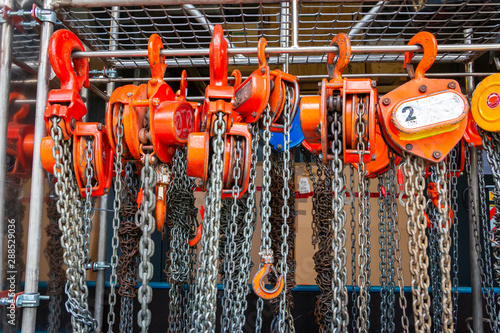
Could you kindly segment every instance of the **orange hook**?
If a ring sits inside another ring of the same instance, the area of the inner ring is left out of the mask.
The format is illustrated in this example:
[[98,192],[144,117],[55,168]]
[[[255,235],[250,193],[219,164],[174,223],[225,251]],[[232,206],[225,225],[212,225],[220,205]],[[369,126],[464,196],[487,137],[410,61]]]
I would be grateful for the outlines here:
[[236,88],[241,84],[242,80],[242,76],[241,72],[237,69],[235,69],[231,74],[234,78],[234,85],[232,85]]
[[327,59],[327,67],[330,78],[337,81],[342,79],[342,73],[348,65],[351,55],[351,43],[349,37],[344,33],[339,33],[331,41],[330,45],[337,45],[339,48],[338,58],[334,67],[333,65],[334,59],[336,54],[333,52],[329,53]]
[[227,86],[227,69],[228,65],[227,50],[227,42],[224,38],[222,26],[217,24],[214,28],[212,41],[209,48],[210,52],[209,58],[210,68],[210,85],[219,86]]
[[160,36],[156,34],[152,34],[149,39],[148,44],[148,60],[149,60],[152,77],[148,84],[148,93],[150,96],[155,92],[154,88],[165,82],[163,80],[167,66],[165,63],[165,56],[162,56],[160,53],[163,48],[163,43]]
[[259,40],[258,44],[257,53],[259,65],[259,68],[262,68],[267,66],[267,61],[265,51],[266,46],[267,48],[267,40],[263,37],[262,36]]
[[89,87],[89,78],[88,76],[89,62],[88,58],[71,59],[71,55],[73,51],[84,51],[84,47],[82,43],[75,34],[67,30],[61,29],[52,34],[49,43],[49,59],[52,67],[61,84],[61,89],[70,89],[78,91],[83,87],[81,86]]
[[[434,35],[426,31],[422,31],[413,36],[407,45],[413,45],[418,44],[423,47],[423,56],[415,71],[415,79],[423,78],[427,70],[432,66],[435,61],[437,54],[438,50],[438,46],[437,41]],[[413,57],[414,52],[405,52],[404,67],[405,69],[406,65],[410,63]]]
[[181,74],[181,76],[180,87],[178,96],[180,97],[184,100],[186,100],[187,81],[187,71],[185,70],[183,70]]
[[264,263],[263,267],[258,270],[254,277],[252,281],[252,286],[255,293],[260,297],[264,299],[273,299],[279,296],[283,289],[284,285],[284,280],[282,275],[279,275],[278,280],[274,288],[270,290],[266,289],[264,283],[264,279],[272,270],[277,277],[278,275],[276,269],[273,264],[273,255],[271,250],[269,254],[265,254],[261,252],[260,254]]
[[[28,104],[26,103],[22,103],[18,111],[13,115],[12,120],[13,123],[18,123],[22,120],[28,115],[30,108]],[[26,98],[23,94],[16,92],[12,92],[9,96],[9,104],[13,103],[18,100],[26,100]]]
[[196,233],[194,237],[188,241],[188,245],[191,247],[193,247],[197,245],[200,241],[202,236],[203,225],[204,224],[200,223],[197,228]]

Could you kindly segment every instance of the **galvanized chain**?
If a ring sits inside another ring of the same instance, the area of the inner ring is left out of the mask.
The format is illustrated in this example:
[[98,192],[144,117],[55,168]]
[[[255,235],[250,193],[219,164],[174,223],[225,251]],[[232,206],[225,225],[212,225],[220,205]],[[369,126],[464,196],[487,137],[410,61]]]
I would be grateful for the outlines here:
[[62,231],[61,244],[64,249],[64,253],[63,258],[67,268],[66,272],[67,280],[65,291],[68,296],[66,307],[67,311],[71,313],[71,320],[74,332],[85,332],[94,331],[96,323],[88,309],[87,299],[88,297],[88,290],[85,283],[86,279],[86,275],[84,251],[84,240],[82,219],[78,207],[81,207],[79,191],[75,180],[71,163],[71,138],[68,140],[64,140],[62,130],[59,125],[61,118],[57,117],[52,118],[51,136],[54,142],[52,153],[55,160],[54,169],[54,174],[57,180],[55,186],[55,190],[58,197],[57,204],[57,209],[60,215],[58,223],[59,227]]
[[120,210],[120,215],[122,219],[118,233],[121,254],[118,260],[118,268],[117,272],[119,285],[118,293],[121,297],[120,320],[120,332],[133,332],[133,300],[137,295],[137,258],[139,254],[139,249],[138,245],[141,237],[141,229],[135,223],[135,216],[138,210],[136,201],[139,183],[137,174],[133,166],[133,161],[125,164],[125,178]]
[[154,155],[147,153],[143,157],[143,167],[141,171],[141,188],[143,192],[143,198],[140,207],[135,216],[136,225],[141,226],[142,234],[139,244],[139,251],[141,256],[141,260],[138,269],[139,274],[142,283],[138,290],[138,297],[141,308],[138,313],[138,323],[143,333],[148,331],[151,320],[151,311],[147,308],[152,299],[153,295],[152,289],[149,283],[153,276],[154,268],[150,260],[154,252],[154,243],[151,238],[155,225],[155,220],[152,213],[156,205],[156,197],[154,193],[154,188],[156,185],[156,172],[153,165],[154,159]]
[[[235,259],[239,253],[237,246],[237,237],[239,226],[243,220],[242,211],[240,211],[240,206],[238,198],[241,192],[240,181],[242,174],[241,166],[243,154],[242,147],[242,142],[239,140],[234,140],[236,145],[233,152],[234,164],[232,178],[235,180],[232,188],[232,202],[228,218],[222,220],[227,221],[225,231],[225,236],[226,240],[224,246],[224,251],[221,251],[224,255],[223,263],[224,271],[222,283],[224,288],[222,316],[221,317],[221,328],[223,332],[232,331],[231,320],[233,313],[235,288],[234,281],[235,277],[233,275],[236,271]],[[223,227],[221,221],[221,229]]]
[[90,242],[90,233],[92,229],[92,205],[93,207],[92,198],[92,192],[93,190],[92,181],[94,173],[92,163],[94,158],[93,153],[93,137],[88,136],[86,140],[85,161],[86,159],[85,174],[86,179],[85,192],[84,219],[84,242],[85,262],[88,263],[90,262],[89,252]]
[[46,258],[49,266],[49,277],[47,293],[50,297],[48,322],[49,324],[47,330],[50,333],[54,333],[59,332],[61,311],[61,297],[64,290],[64,286],[66,278],[63,267],[63,249],[61,245],[61,241],[62,231],[59,229],[58,222],[60,215],[57,210],[55,187],[55,180],[49,173],[48,179],[49,187],[49,191],[46,197],[47,205],[47,216],[50,222],[45,229],[48,237],[47,243],[44,252]]
[[350,222],[351,232],[350,239],[351,237],[351,265],[352,293],[351,297],[352,301],[352,324],[353,332],[356,332],[356,325],[358,313],[357,300],[357,277],[356,270],[357,264],[356,257],[356,228],[357,224],[355,219],[356,215],[355,200],[355,179],[354,166],[351,164],[349,164],[350,168],[350,180],[349,184],[350,202],[350,214],[351,218]]
[[381,301],[380,306],[381,314],[380,323],[381,332],[388,332],[388,327],[389,323],[388,316],[388,270],[387,241],[387,215],[388,211],[385,206],[386,202],[382,190],[384,187],[384,175],[378,175],[378,190],[379,196],[377,201],[379,208],[378,212],[379,224],[379,241],[380,247],[379,251],[380,261],[379,267],[381,272],[380,279],[380,283],[381,287],[380,292]]
[[407,201],[405,209],[408,216],[407,230],[409,234],[410,270],[412,278],[411,284],[413,296],[413,309],[415,320],[415,331],[420,332],[430,332],[431,327],[430,304],[430,300],[428,292],[429,286],[428,268],[429,262],[426,250],[428,243],[426,234],[425,203],[424,191],[425,183],[423,175],[424,169],[422,158],[418,158],[406,153],[403,169],[406,178],[405,187],[405,193],[407,197]]
[[[263,134],[263,139],[264,143],[263,152],[263,161],[262,172],[263,176],[261,198],[261,219],[262,223],[260,236],[261,242],[259,254],[261,258],[268,257],[273,258],[273,252],[271,248],[271,240],[270,236],[271,226],[270,220],[271,210],[270,206],[271,194],[270,190],[271,182],[270,172],[271,170],[271,164],[270,160],[271,152],[270,137],[271,139],[270,130],[271,120],[269,103],[264,111],[263,122],[264,127]],[[256,333],[261,331],[262,325],[262,312],[264,303],[263,299],[259,297],[257,304]],[[263,261],[261,261],[259,265],[259,269],[263,267]]]
[[345,247],[346,241],[346,232],[345,228],[346,220],[346,213],[344,209],[345,197],[346,194],[344,186],[345,182],[344,165],[342,159],[343,155],[342,148],[342,130],[341,115],[338,111],[333,114],[333,121],[331,125],[331,130],[333,137],[331,148],[333,154],[332,165],[331,165],[333,177],[332,182],[332,187],[333,199],[331,203],[333,215],[331,222],[332,227],[331,250],[333,253],[331,264],[333,271],[331,282],[331,288],[333,292],[331,299],[331,305],[333,313],[333,319],[330,324],[331,332],[346,332],[349,322],[349,315],[347,307],[348,302],[347,283],[347,270],[346,266],[347,258],[347,251]]
[[359,272],[357,282],[360,289],[360,293],[357,299],[357,305],[359,309],[359,315],[357,319],[356,326],[358,331],[363,333],[369,331],[370,327],[369,315],[370,315],[370,266],[370,242],[369,197],[370,199],[369,181],[366,175],[366,166],[363,160],[366,146],[364,141],[367,134],[366,129],[366,125],[363,119],[367,111],[367,107],[363,98],[359,98],[359,102],[356,106],[356,113],[358,118],[356,126],[356,130],[358,138],[357,148],[358,154],[358,176],[359,210],[358,214],[359,226],[359,236],[358,240],[360,252],[358,258]]
[[394,244],[394,251],[395,271],[399,292],[399,304],[402,311],[402,315],[401,320],[402,328],[405,333],[409,333],[409,319],[406,313],[407,305],[407,300],[404,293],[404,277],[402,263],[402,254],[400,244],[401,240],[401,236],[399,228],[399,221],[397,201],[398,191],[396,172],[395,156],[390,152],[389,177],[390,188],[388,196],[390,217],[392,215],[392,224]]
[[[458,245],[459,241],[458,234],[458,192],[457,188],[458,180],[458,153],[461,148],[462,142],[459,142],[455,148],[449,154],[451,173],[450,181],[451,195],[451,209],[454,214],[451,227],[452,241],[452,262],[453,280],[452,280],[453,296],[454,329],[456,332],[457,326],[458,304],[458,291],[459,279],[458,275],[459,271]],[[485,235],[487,240],[487,231],[486,231]],[[489,262],[491,267],[491,258]],[[492,298],[494,305],[494,297],[493,300]]]
[[122,176],[121,176],[123,165],[122,166],[123,143],[124,130],[123,123],[124,106],[120,105],[116,130],[117,134],[116,148],[114,162],[115,179],[114,182],[114,192],[113,211],[114,211],[112,223],[113,230],[112,241],[112,252],[110,266],[111,266],[110,285],[110,293],[108,297],[108,302],[110,307],[107,318],[108,324],[108,332],[112,333],[115,319],[114,307],[116,303],[116,294],[115,290],[117,283],[117,273],[116,275],[118,260],[117,252],[119,244],[118,231],[120,224],[120,214],[122,190]]
[[212,160],[210,184],[207,188],[207,195],[203,234],[201,241],[201,250],[199,253],[199,259],[200,265],[198,269],[197,281],[198,285],[196,296],[197,309],[194,314],[196,328],[195,331],[212,332],[215,330],[217,294],[217,279],[218,267],[217,263],[219,246],[221,206],[223,163],[223,152],[225,147],[223,138],[226,127],[223,113],[216,113],[216,118],[213,125],[213,131],[216,136],[212,139],[213,155]]
[[451,222],[449,214],[449,204],[447,174],[447,167],[445,162],[441,162],[436,164],[437,174],[437,182],[436,184],[439,197],[437,208],[439,215],[437,228],[440,232],[440,237],[438,242],[440,253],[441,282],[442,300],[442,318],[443,332],[450,333],[454,331],[453,320],[453,303],[452,294],[451,271],[451,262],[450,249],[451,245],[450,226]]
[[[493,192],[493,201],[495,205],[494,225],[491,229],[488,222],[484,221],[483,229],[489,230],[488,241],[484,240],[485,246],[493,246],[493,256],[495,260],[493,267],[494,274],[496,282],[500,284],[500,155],[499,151],[500,143],[500,138],[497,133],[488,132],[478,128],[483,142],[483,146],[489,163],[491,167],[495,189]],[[493,331],[499,332],[499,321],[500,313],[494,313],[497,309],[495,305],[491,300],[493,292],[491,287],[493,282],[487,279],[490,277],[482,275],[483,287],[486,289],[487,311],[490,318],[490,326]],[[476,240],[476,251],[479,255],[479,265],[481,272],[485,272],[482,266],[482,260],[480,254],[481,248],[479,240],[478,242],[479,235],[477,231],[477,221],[473,218],[474,236]],[[470,160],[470,152],[466,148],[466,166],[469,176],[471,171]],[[473,199],[470,190],[469,209],[475,208]],[[500,305],[500,296],[497,296],[496,304]],[[481,180],[480,178],[480,190],[482,190]]]

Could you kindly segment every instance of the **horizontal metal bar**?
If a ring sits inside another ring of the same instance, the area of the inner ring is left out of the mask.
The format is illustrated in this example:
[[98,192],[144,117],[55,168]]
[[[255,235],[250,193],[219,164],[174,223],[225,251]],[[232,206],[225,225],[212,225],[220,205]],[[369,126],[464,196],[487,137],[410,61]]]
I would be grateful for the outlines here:
[[[102,7],[104,4],[106,7],[117,6],[142,6],[146,5],[151,6],[162,5],[166,6],[173,5],[182,5],[186,3],[186,1],[180,0],[148,0],[147,3],[143,0],[107,0],[103,2],[102,0],[53,0],[51,4],[53,8],[66,7]],[[212,4],[241,4],[241,0],[190,0],[189,4],[195,5]],[[283,0],[245,0],[245,3],[281,3]],[[342,0],[341,2],[359,2],[359,0]],[[377,0],[363,0],[366,2],[374,2]]]
[[[389,53],[416,52],[424,50],[420,45],[358,45],[351,48],[351,53]],[[75,52],[71,55],[75,58],[99,58],[122,57],[148,57],[148,50],[105,50],[103,51],[85,51]],[[266,47],[266,54],[323,54],[333,52],[338,52],[338,46],[318,46],[316,47],[308,46],[306,47]],[[490,43],[492,44],[466,44],[438,45],[438,52],[461,52],[474,51],[472,52],[485,51],[500,50],[500,44]],[[179,56],[209,56],[209,48],[201,48],[199,49],[163,49],[160,54],[168,57]],[[228,55],[234,55],[239,54],[244,55],[257,54],[257,47],[252,47],[238,48],[236,47],[227,49]]]

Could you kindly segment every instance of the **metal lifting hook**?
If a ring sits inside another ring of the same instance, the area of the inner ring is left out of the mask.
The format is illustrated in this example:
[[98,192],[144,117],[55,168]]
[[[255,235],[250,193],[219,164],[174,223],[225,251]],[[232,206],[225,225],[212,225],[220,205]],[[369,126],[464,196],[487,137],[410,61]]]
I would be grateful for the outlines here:
[[160,36],[156,34],[150,36],[148,43],[148,60],[149,60],[152,78],[148,81],[148,93],[149,97],[155,93],[157,89],[164,81],[163,79],[167,66],[165,63],[165,56],[162,56],[160,53],[163,48],[163,43]]
[[339,33],[331,41],[330,45],[337,45],[339,48],[338,58],[336,63],[333,66],[335,55],[337,55],[333,52],[329,53],[327,59],[327,67],[329,76],[331,80],[338,81],[343,81],[342,73],[348,65],[351,55],[351,43],[349,37],[344,33]]
[[[407,45],[413,45],[418,44],[423,47],[423,56],[417,67],[415,71],[415,79],[419,79],[423,78],[427,70],[432,67],[433,63],[435,62],[438,50],[438,46],[437,41],[434,35],[426,31],[422,31],[413,36]],[[406,52],[404,62],[404,69],[410,63],[413,57],[414,52]]]
[[[254,277],[252,281],[252,286],[256,294],[260,297],[264,299],[273,299],[279,296],[283,290],[284,284],[284,280],[283,275],[279,275],[276,269],[273,264],[273,254],[271,250],[266,254],[262,252],[258,254],[262,257],[263,267],[258,270]],[[265,287],[264,283],[264,279],[271,271],[278,277],[277,282],[274,288],[269,290]]]

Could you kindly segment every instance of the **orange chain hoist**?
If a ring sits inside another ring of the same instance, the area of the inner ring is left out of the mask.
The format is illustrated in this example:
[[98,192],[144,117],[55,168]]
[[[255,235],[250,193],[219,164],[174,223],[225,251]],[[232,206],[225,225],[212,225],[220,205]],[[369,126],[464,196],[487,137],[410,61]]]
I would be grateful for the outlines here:
[[[241,123],[242,117],[232,109],[235,103],[235,88],[229,85],[227,71],[228,66],[227,49],[227,42],[224,38],[221,25],[215,25],[210,50],[209,60],[210,64],[210,82],[205,91],[205,99],[200,120],[200,132],[190,134],[188,140],[187,165],[187,176],[201,178],[205,188],[209,175],[208,169],[212,151],[211,138],[215,133],[213,126],[213,120],[219,112],[224,113],[226,127],[224,134],[223,173],[222,177],[223,181],[222,199],[232,197],[232,188],[234,183],[233,174],[235,163],[233,151],[239,143],[242,151],[240,166],[242,173],[239,184],[240,190],[239,198],[247,191],[250,173],[251,137],[247,123]],[[237,73],[236,84],[240,80]]]
[[[85,185],[83,181],[87,164],[86,159],[86,147],[88,140],[92,140],[93,165],[94,173],[92,183],[92,196],[99,196],[107,193],[111,184],[113,164],[113,154],[108,139],[107,131],[103,124],[93,122],[85,123],[81,121],[87,110],[79,92],[83,86],[89,87],[88,72],[88,59],[72,59],[70,54],[74,51],[84,51],[84,47],[80,40],[71,32],[67,30],[58,30],[52,36],[49,43],[49,59],[52,67],[61,84],[61,89],[51,90],[48,95],[47,105],[44,115],[48,133],[50,133],[52,125],[51,117],[59,117],[61,121],[60,126],[62,130],[64,140],[73,139],[73,165],[81,196],[85,197]],[[52,173],[55,162],[52,152],[54,142],[50,136],[41,139],[41,153],[42,165],[48,172]]]
[[236,82],[241,81],[241,74],[236,74],[235,93],[235,101],[233,105],[233,110],[237,113],[236,117],[240,121],[248,123],[255,123],[260,119],[265,108],[269,104],[271,117],[271,125],[270,130],[273,132],[283,132],[283,110],[285,106],[287,88],[290,87],[293,91],[293,95],[290,102],[292,106],[291,110],[290,119],[294,119],[299,105],[299,87],[296,77],[280,70],[270,70],[266,59],[265,50],[267,43],[266,38],[260,38],[258,45],[258,50],[257,54],[259,63],[259,68],[252,73],[243,83],[239,84]]
[[[385,95],[379,102],[379,115],[382,131],[387,142],[394,151],[400,155],[404,152],[420,157],[429,162],[435,163],[443,160],[463,136],[467,126],[468,101],[461,92],[459,84],[455,80],[443,79],[429,79],[424,77],[425,73],[435,61],[437,53],[437,39],[429,32],[420,32],[410,40],[409,45],[421,44],[424,51],[423,57],[415,71],[415,75],[413,79]],[[413,53],[406,52],[404,66],[410,63]]]
[[[25,124],[22,122],[28,114],[30,109],[29,104],[23,103],[16,111],[8,125],[7,136],[7,144],[8,166],[6,171],[7,175],[13,175],[20,176],[24,178],[29,178],[31,175],[31,171],[34,143],[34,126],[30,124]],[[13,105],[16,101],[21,102],[26,99],[25,96],[19,93],[14,92],[9,95],[9,104]]]
[[115,151],[118,131],[118,119],[121,109],[123,113],[123,156],[125,160],[142,161],[145,149],[151,151],[154,159],[158,158],[161,164],[157,166],[158,182],[156,186],[156,192],[157,202],[155,214],[158,230],[161,230],[166,218],[166,192],[170,179],[169,166],[171,166],[173,157],[177,148],[187,144],[188,135],[198,129],[198,112],[197,103],[186,102],[187,80],[186,70],[182,72],[179,92],[175,93],[169,85],[163,80],[166,68],[165,57],[160,54],[163,44],[160,35],[152,34],[148,42],[148,56],[151,72],[151,78],[147,84],[122,86],[114,90],[109,101],[106,116],[109,138]]
[[333,138],[330,132],[330,126],[333,120],[332,112],[341,112],[342,125],[343,157],[345,163],[353,163],[359,160],[358,152],[356,146],[358,139],[356,128],[358,121],[358,109],[361,105],[365,110],[361,113],[367,130],[363,140],[368,148],[363,155],[363,162],[370,162],[376,158],[376,124],[375,109],[378,99],[378,93],[376,89],[376,82],[369,79],[348,79],[342,77],[342,73],[347,66],[351,55],[351,44],[347,34],[341,33],[333,38],[331,44],[339,46],[338,62],[333,66],[334,53],[329,53],[327,64],[330,80],[322,79],[319,96],[305,96],[301,98],[300,113],[301,124],[305,139],[302,144],[308,150],[312,153],[320,156],[324,163],[332,158],[331,149],[331,142]]

